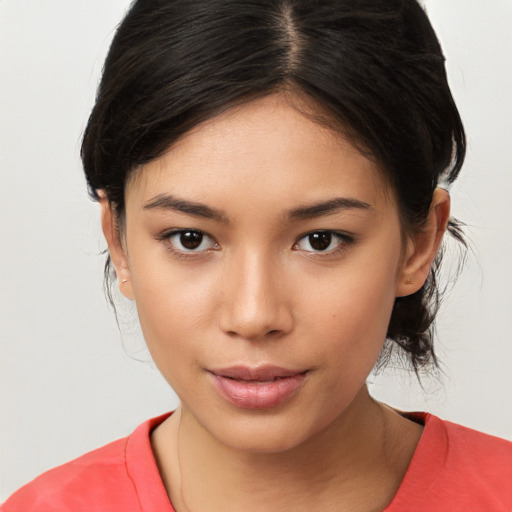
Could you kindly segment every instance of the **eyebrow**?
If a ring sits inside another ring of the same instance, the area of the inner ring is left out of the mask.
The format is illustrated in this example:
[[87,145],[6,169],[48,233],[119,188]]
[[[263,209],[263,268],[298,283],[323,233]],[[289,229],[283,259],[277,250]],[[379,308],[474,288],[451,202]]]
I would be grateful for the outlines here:
[[225,223],[229,222],[226,215],[222,210],[215,209],[203,204],[178,198],[168,194],[160,194],[145,203],[144,210],[150,210],[154,209],[165,210],[171,210],[195,216],[215,220]]
[[372,208],[370,204],[354,198],[344,197],[339,197],[293,209],[288,212],[288,218],[291,220],[298,220],[311,219],[334,214],[340,211],[357,209],[362,210],[371,210]]
[[[225,223],[229,222],[226,214],[221,210],[213,208],[201,203],[181,199],[169,194],[159,194],[145,203],[143,210],[171,210],[195,216],[218,221]],[[320,202],[298,207],[288,211],[286,215],[289,220],[301,220],[310,219],[335,214],[340,211],[357,209],[362,210],[372,210],[371,205],[358,199],[346,197],[340,197]]]

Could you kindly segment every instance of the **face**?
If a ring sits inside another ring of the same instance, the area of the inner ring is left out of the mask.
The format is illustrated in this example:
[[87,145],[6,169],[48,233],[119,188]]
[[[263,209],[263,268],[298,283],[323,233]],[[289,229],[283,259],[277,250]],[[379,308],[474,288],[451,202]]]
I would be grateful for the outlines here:
[[393,305],[404,271],[404,254],[400,222],[394,195],[377,166],[361,154],[344,139],[302,115],[279,95],[273,95],[229,111],[193,130],[163,156],[146,165],[128,184],[126,196],[126,221],[122,244],[125,263],[117,263],[118,278],[123,271],[130,281],[121,285],[122,292],[135,300],[145,339],[158,368],[181,399],[182,411],[210,435],[227,446],[254,451],[278,451],[297,446],[339,421],[358,395],[381,350]]

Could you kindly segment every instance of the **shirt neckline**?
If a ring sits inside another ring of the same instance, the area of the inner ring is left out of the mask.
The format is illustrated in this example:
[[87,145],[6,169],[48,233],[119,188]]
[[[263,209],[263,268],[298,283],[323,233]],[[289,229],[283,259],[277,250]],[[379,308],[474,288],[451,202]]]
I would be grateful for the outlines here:
[[405,475],[395,496],[383,512],[396,512],[406,510],[411,504],[420,502],[434,484],[440,473],[440,469],[445,466],[448,453],[448,436],[442,420],[430,413],[420,412],[407,413],[396,411],[406,418],[424,425],[424,429]]
[[128,438],[126,445],[125,461],[128,476],[132,482],[139,500],[141,512],[175,512],[169,498],[161,477],[152,448],[150,436],[152,431],[173,413],[170,412],[151,419],[140,425]]
[[[419,412],[407,413],[399,412],[403,417],[424,425],[424,429],[403,480],[395,496],[383,512],[397,512],[424,495],[434,483],[439,473],[430,469],[443,467],[447,458],[448,448],[447,433],[442,421],[437,417],[429,413]],[[172,412],[151,419],[140,425],[127,439],[125,458],[127,474],[133,484],[140,503],[141,512],[175,512],[168,496],[160,474],[152,448],[150,438],[152,430],[168,418]]]

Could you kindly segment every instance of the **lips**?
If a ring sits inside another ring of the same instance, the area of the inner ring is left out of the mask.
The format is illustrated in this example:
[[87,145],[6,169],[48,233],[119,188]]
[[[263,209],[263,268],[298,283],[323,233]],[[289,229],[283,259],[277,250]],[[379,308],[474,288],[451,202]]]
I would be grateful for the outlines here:
[[214,388],[222,397],[235,406],[246,409],[268,409],[276,407],[291,399],[303,385],[307,371],[290,369],[274,366],[264,366],[253,368],[242,366],[237,366],[226,368],[209,370]]

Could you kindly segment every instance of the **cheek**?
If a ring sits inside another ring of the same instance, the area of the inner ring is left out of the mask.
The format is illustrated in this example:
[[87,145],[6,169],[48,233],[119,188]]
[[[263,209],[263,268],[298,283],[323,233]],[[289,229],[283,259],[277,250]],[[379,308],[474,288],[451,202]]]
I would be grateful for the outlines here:
[[372,264],[368,261],[364,261],[346,271],[341,271],[323,284],[316,283],[318,293],[309,294],[301,309],[308,312],[306,319],[308,331],[316,333],[324,339],[316,346],[321,359],[335,363],[336,372],[351,378],[357,375],[366,377],[373,367],[384,342],[395,298],[395,287],[398,256],[391,254],[388,259],[381,254],[380,265]]
[[333,357],[346,369],[359,367],[361,362],[368,361],[368,366],[373,367],[373,357],[377,357],[384,342],[395,297],[391,294],[379,294],[377,290],[351,290],[347,289],[347,294],[338,295],[334,304],[329,308],[326,303],[316,309],[309,309],[313,312],[311,319],[317,327],[321,326],[325,339],[331,342],[321,347],[325,350],[324,358]]
[[207,335],[206,319],[208,315],[206,310],[212,310],[216,307],[211,297],[216,287],[214,275],[181,265],[172,265],[168,257],[159,253],[152,255],[148,252],[141,251],[140,255],[135,253],[131,259],[131,276],[133,283],[135,300],[141,326],[147,346],[155,362],[167,378],[170,368],[181,368],[190,366],[194,360],[194,352]]

